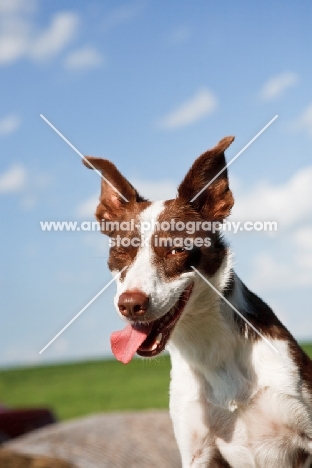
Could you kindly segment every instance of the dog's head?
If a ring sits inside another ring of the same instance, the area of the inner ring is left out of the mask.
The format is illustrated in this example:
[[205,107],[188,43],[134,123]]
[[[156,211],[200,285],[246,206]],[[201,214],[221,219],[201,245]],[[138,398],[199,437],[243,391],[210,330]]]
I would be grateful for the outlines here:
[[113,333],[111,339],[112,349],[116,357],[123,362],[129,362],[135,353],[146,357],[158,355],[165,347],[174,329],[188,312],[191,296],[195,294],[196,284],[196,275],[192,267],[201,271],[208,277],[212,278],[218,271],[226,255],[226,246],[221,236],[214,228],[216,223],[221,223],[229,214],[234,202],[232,194],[229,188],[224,151],[233,141],[234,137],[226,137],[196,160],[178,188],[176,199],[156,202],[150,202],[143,198],[109,160],[87,156],[83,162],[87,167],[95,169],[101,173],[102,179],[100,201],[95,214],[101,225],[102,232],[110,236],[110,252],[108,264],[113,274],[120,272],[115,300],[117,311],[128,324],[123,331]]

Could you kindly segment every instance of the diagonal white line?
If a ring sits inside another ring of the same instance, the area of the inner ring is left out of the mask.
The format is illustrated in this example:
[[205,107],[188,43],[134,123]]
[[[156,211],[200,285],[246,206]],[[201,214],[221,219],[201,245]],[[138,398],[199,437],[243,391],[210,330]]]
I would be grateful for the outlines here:
[[105,177],[100,171],[93,166],[91,162],[86,159],[81,152],[79,152],[77,148],[57,129],[56,128],[43,114],[40,114],[40,116],[57,134],[75,151],[81,158],[87,162],[89,166],[91,166],[100,177],[113,188],[113,190],[117,192],[123,199],[124,201],[128,202],[128,199],[118,191],[118,189],[107,179]]
[[215,181],[218,176],[236,160],[253,142],[278,118],[278,115],[274,115],[276,116],[270,120],[241,150],[237,153],[235,157],[234,157],[225,165],[223,169],[218,172],[198,193],[189,201],[192,202],[206,189]]
[[59,336],[77,319],[94,301],[112,284],[114,280],[120,276],[123,271],[128,267],[126,266],[112,278],[95,296],[75,315],[75,317],[68,322],[66,326],[61,329],[54,337],[38,354],[42,354]]
[[237,310],[215,287],[211,284],[207,278],[202,275],[195,267],[191,266],[192,269],[210,286],[219,296],[221,298],[242,318],[265,342],[277,353],[279,353],[279,351],[274,347],[270,341],[257,330],[252,323],[247,320],[242,313]]

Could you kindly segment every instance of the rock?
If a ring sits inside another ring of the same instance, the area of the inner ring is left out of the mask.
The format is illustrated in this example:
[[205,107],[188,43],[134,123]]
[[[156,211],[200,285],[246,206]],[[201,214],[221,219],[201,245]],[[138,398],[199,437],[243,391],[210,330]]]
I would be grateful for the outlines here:
[[[14,440],[5,443],[0,451],[0,468],[113,468],[155,468],[177,468],[181,466],[180,459],[168,413],[164,411],[150,411],[148,412],[130,412],[126,413],[98,414],[75,420],[59,423],[40,429]],[[10,457],[11,464],[5,466],[6,458]]]

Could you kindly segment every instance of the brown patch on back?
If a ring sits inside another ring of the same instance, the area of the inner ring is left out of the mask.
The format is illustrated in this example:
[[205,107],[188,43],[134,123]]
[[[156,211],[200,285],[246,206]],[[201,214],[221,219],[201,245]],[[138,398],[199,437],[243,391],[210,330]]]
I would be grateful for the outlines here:
[[[300,376],[307,386],[312,396],[312,361],[302,349],[295,339],[287,329],[280,321],[269,306],[260,298],[256,294],[252,292],[243,284],[243,294],[246,301],[246,310],[240,310],[262,335],[272,339],[284,340],[288,343],[290,353],[300,373]],[[245,335],[247,333],[255,341],[262,338],[240,317],[236,314],[234,314],[234,318],[238,326],[241,333]]]
[[[242,283],[242,291],[246,304],[245,310],[241,311],[256,328],[264,335],[274,339],[287,339],[291,336],[287,329],[283,325],[271,309],[261,298],[251,291]],[[258,339],[259,335],[255,332],[236,314],[236,320],[243,334],[248,326],[248,333],[253,339]]]

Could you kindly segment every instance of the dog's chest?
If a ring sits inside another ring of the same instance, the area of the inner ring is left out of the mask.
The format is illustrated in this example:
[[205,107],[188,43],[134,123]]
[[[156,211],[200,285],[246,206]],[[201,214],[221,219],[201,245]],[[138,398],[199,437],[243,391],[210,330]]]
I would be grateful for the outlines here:
[[[279,457],[278,442],[292,438],[296,433],[295,422],[286,419],[290,408],[296,407],[297,414],[304,410],[297,401],[298,378],[295,366],[288,354],[287,347],[283,343],[277,344],[281,353],[275,353],[263,342],[258,342],[250,351],[249,358],[239,365],[234,359],[228,369],[221,368],[203,373],[196,371],[177,353],[171,352],[172,366],[170,397],[170,411],[177,440],[183,457],[184,452],[185,466],[205,466],[212,461],[216,453],[220,453],[234,468],[255,467],[254,454],[263,443],[270,444],[270,452]],[[292,432],[287,429],[288,424],[293,427]],[[288,401],[283,397],[288,394]],[[197,465],[191,465],[196,460]],[[265,463],[256,466],[265,466]]]
[[[233,391],[229,390],[232,410],[215,405],[217,397],[210,385],[197,374],[185,366],[177,371],[173,368],[170,390],[170,412],[173,423],[175,434],[182,457],[183,467],[200,466],[209,466],[216,457],[224,452],[230,447],[232,466],[241,468],[242,448],[244,452],[243,458],[252,462],[252,455],[248,446],[248,438],[245,424],[240,414],[240,410],[232,399]],[[250,463],[247,467],[253,467]]]

